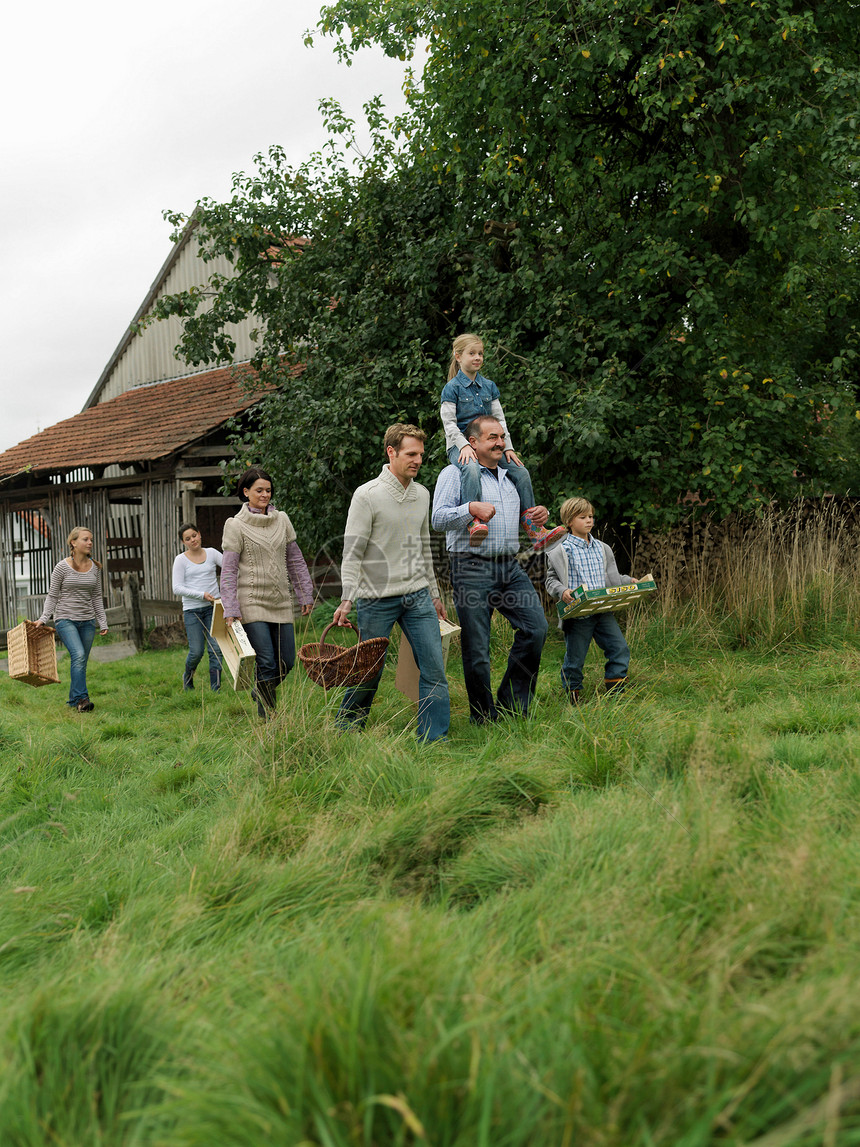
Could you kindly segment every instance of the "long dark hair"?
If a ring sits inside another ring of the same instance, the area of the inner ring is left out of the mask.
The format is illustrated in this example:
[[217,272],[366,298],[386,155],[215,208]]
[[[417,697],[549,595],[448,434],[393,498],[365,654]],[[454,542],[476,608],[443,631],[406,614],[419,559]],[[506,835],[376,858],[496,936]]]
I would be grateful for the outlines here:
[[268,482],[271,486],[272,498],[274,498],[275,488],[273,480],[270,474],[266,471],[258,467],[251,467],[237,480],[237,494],[243,502],[247,502],[247,498],[244,493],[244,490],[250,488],[256,481],[261,479]]

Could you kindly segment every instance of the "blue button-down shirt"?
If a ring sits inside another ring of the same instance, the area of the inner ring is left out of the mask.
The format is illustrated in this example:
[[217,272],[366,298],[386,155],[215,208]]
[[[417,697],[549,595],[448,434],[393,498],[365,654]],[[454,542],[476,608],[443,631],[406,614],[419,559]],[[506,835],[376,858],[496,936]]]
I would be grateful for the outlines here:
[[450,465],[440,473],[435,489],[431,520],[434,529],[446,531],[446,548],[453,553],[475,553],[485,555],[516,555],[519,549],[519,527],[521,508],[517,490],[507,477],[504,467],[492,470],[481,467],[482,500],[493,504],[497,511],[488,524],[488,536],[479,547],[470,546],[467,529],[473,519],[467,504],[461,502],[461,472],[456,466]]
[[588,590],[604,588],[606,581],[603,547],[589,534],[588,539],[584,540],[573,534],[568,534],[561,543],[567,552],[568,562],[568,588],[573,590],[584,584]]

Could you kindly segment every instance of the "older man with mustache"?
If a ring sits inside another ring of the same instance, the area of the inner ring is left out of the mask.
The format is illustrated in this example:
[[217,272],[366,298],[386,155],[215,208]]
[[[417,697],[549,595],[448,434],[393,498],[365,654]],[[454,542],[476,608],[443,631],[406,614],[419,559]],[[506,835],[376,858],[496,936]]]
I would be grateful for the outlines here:
[[[436,484],[431,521],[434,529],[445,530],[456,609],[460,626],[464,674],[472,723],[496,721],[500,714],[527,715],[535,691],[542,650],[547,633],[547,623],[537,592],[516,559],[519,548],[520,507],[518,494],[499,461],[504,451],[505,432],[496,418],[482,414],[468,426],[465,433],[481,468],[482,501],[460,505],[460,472],[453,464],[442,471]],[[491,687],[490,654],[490,626],[493,609],[504,615],[515,631],[505,673],[494,698]],[[488,535],[478,548],[469,545],[468,526],[476,518],[488,525]],[[547,508],[539,506],[532,515],[536,526],[543,526],[548,518]]]

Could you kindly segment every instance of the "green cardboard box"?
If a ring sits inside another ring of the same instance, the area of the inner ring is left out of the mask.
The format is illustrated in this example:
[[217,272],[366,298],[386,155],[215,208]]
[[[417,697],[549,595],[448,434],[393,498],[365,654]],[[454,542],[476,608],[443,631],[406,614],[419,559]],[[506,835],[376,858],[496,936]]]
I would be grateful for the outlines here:
[[656,584],[650,572],[646,577],[628,585],[587,590],[581,586],[573,592],[573,599],[569,604],[559,600],[557,607],[561,620],[587,616],[600,612],[616,612],[622,610],[656,590]]

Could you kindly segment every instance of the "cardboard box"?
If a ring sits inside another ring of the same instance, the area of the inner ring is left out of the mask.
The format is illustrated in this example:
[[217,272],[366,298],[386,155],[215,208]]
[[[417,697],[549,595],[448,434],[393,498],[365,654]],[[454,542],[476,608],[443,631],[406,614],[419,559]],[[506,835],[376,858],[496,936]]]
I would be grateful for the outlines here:
[[[399,691],[411,700],[417,703],[419,698],[419,671],[415,661],[411,646],[405,634],[401,631],[395,684]],[[454,623],[439,618],[440,632],[442,640],[443,660],[446,665],[452,636],[460,633],[460,627]]]
[[225,623],[222,603],[220,599],[215,600],[210,631],[219,646],[223,662],[231,674],[235,691],[246,690],[254,685],[256,654],[240,621],[236,621],[228,628]]
[[587,590],[581,587],[573,591],[573,599],[570,603],[558,602],[557,609],[561,620],[587,616],[601,612],[617,612],[624,609],[656,590],[656,585],[650,572],[645,578],[628,585]]

